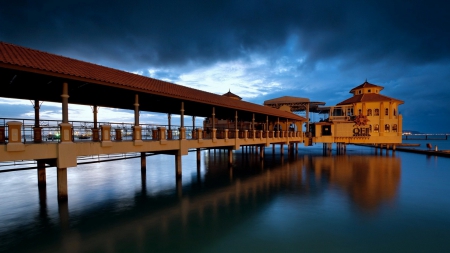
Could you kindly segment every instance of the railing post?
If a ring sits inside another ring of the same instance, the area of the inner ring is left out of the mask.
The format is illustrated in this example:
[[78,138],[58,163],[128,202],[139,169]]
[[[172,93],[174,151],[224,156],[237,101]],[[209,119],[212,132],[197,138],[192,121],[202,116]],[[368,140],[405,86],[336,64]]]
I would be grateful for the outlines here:
[[42,127],[33,127],[33,139],[35,143],[41,143],[42,141]]
[[228,131],[230,130],[226,129],[224,131],[224,139],[227,140],[228,138]]
[[165,127],[158,127],[159,137],[158,135],[159,139],[157,140],[166,140],[165,129]]
[[0,126],[0,144],[6,143],[4,142],[6,141],[5,134],[5,128],[4,126]]
[[[115,131],[115,140],[118,141],[122,141],[122,130],[120,128],[116,128]],[[96,129],[97,131],[97,135],[98,133],[98,129]]]
[[196,129],[197,133],[197,139],[200,140],[203,138],[202,133],[202,129],[198,128]]
[[109,125],[102,125],[100,126],[101,132],[101,146],[103,147],[107,146],[111,146],[112,145],[111,140],[111,134],[110,136],[111,126]]
[[180,127],[179,130],[179,139],[182,140],[186,139],[186,129],[184,127]]

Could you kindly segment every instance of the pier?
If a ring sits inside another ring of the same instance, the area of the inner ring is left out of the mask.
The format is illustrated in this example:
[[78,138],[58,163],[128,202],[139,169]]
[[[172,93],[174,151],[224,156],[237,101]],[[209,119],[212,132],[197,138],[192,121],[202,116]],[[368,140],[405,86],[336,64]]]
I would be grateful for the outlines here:
[[[59,201],[67,201],[68,195],[67,168],[76,166],[79,157],[109,154],[141,153],[142,174],[146,171],[146,153],[174,155],[176,178],[181,178],[182,170],[182,156],[187,155],[189,150],[212,149],[222,148],[228,152],[228,161],[232,163],[232,152],[243,147],[251,147],[256,150],[260,150],[260,158],[264,157],[264,147],[279,145],[283,151],[283,145],[293,146],[303,142],[304,134],[301,130],[305,118],[292,113],[243,101],[238,101],[222,96],[126,72],[39,51],[0,42],[0,84],[2,88],[1,97],[29,100],[33,102],[35,116],[34,120],[15,119],[2,119],[4,123],[0,127],[0,161],[37,160],[37,179],[39,185],[45,186],[46,180],[45,167],[52,166],[57,168],[58,197]],[[134,111],[134,122],[125,124],[97,121],[99,107],[126,109]],[[92,122],[71,122],[68,108],[69,102],[76,104],[93,106]],[[40,105],[44,101],[61,103],[61,121],[51,122],[40,118]],[[142,111],[162,113],[167,115],[167,125],[149,125],[140,123],[140,115]],[[195,125],[195,117],[204,117],[211,120],[212,127],[207,129]],[[180,116],[180,126],[172,126],[170,118],[174,115]],[[227,128],[216,128],[214,123],[220,120],[227,120]],[[191,127],[184,123],[189,114],[193,118]],[[297,131],[286,131],[291,124],[297,125]],[[275,125],[283,126],[275,131]]]

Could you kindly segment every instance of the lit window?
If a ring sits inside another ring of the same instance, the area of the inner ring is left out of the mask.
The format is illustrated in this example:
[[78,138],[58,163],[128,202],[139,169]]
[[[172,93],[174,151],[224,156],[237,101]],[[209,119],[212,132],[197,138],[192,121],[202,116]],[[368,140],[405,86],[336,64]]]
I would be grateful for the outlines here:
[[389,132],[390,130],[390,125],[389,124],[385,124],[385,132]]
[[377,123],[374,127],[374,132],[378,132],[379,130],[379,126]]
[[368,109],[367,111],[367,115],[370,116],[372,116],[372,109]]
[[375,109],[374,114],[375,116],[379,116],[379,109]]
[[392,127],[393,132],[397,132],[397,127],[398,129],[397,124],[394,124]]

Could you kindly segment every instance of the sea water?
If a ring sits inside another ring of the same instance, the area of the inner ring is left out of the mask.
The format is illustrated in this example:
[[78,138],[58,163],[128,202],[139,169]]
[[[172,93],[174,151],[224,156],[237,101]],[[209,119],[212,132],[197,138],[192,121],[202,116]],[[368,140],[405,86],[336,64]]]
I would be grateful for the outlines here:
[[282,156],[277,146],[273,155],[271,147],[266,148],[263,162],[254,150],[241,150],[233,152],[233,165],[228,165],[227,153],[221,151],[201,151],[201,162],[197,164],[195,152],[183,157],[183,175],[181,180],[175,180],[174,156],[158,155],[147,157],[147,172],[142,176],[139,158],[81,165],[68,169],[68,201],[64,203],[57,202],[56,168],[47,168],[47,187],[39,190],[36,170],[28,170],[0,173],[0,252],[301,252],[450,252],[450,183],[450,159],[395,151],[375,153],[373,148],[348,145],[346,154],[323,154],[321,145],[301,147],[298,153],[289,156],[287,149]]

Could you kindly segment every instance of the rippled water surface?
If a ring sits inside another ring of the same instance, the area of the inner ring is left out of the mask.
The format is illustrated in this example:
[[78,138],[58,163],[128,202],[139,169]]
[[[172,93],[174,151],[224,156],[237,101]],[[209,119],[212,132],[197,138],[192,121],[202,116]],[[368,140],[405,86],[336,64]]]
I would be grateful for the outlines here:
[[140,158],[82,165],[68,169],[68,203],[57,204],[56,168],[47,168],[47,186],[38,190],[36,169],[0,173],[0,252],[450,252],[450,158],[400,152],[377,152],[368,147],[348,146],[346,154],[323,154],[321,146],[300,148],[298,154],[289,156],[287,150],[280,156],[278,146],[274,155],[271,147],[266,148],[264,162],[260,161],[259,156],[249,150],[245,153],[241,150],[235,152],[233,166],[228,166],[226,152],[201,151],[201,164],[197,164],[195,152],[183,157],[183,174],[181,182],[175,179],[174,157],[169,155],[148,156],[146,174],[141,175]]

